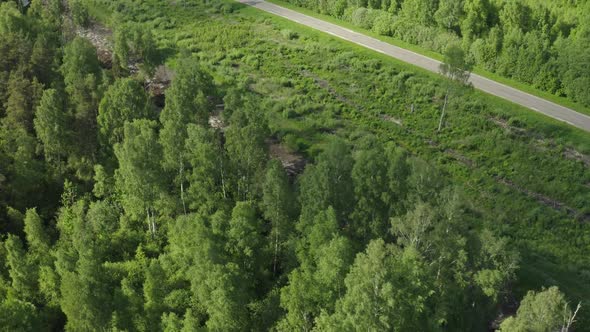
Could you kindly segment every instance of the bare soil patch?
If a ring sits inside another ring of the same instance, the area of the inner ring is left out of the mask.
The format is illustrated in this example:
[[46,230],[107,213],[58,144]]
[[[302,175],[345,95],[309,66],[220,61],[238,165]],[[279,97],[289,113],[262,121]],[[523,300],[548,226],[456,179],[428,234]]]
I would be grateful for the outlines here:
[[105,68],[112,68],[112,44],[111,40],[112,34],[112,30],[96,22],[92,22],[90,26],[87,28],[78,27],[76,30],[76,34],[81,37],[88,39],[97,50],[97,55],[100,61]]
[[269,153],[271,158],[278,159],[289,176],[293,178],[302,173],[307,163],[307,161],[302,155],[292,152],[278,141],[279,140],[273,139],[267,141],[269,148]]
[[170,85],[175,75],[175,74],[171,69],[164,65],[161,65],[156,68],[154,75],[151,79],[147,79],[145,83],[145,88],[153,98],[155,103],[157,107],[162,108],[165,106],[165,91]]

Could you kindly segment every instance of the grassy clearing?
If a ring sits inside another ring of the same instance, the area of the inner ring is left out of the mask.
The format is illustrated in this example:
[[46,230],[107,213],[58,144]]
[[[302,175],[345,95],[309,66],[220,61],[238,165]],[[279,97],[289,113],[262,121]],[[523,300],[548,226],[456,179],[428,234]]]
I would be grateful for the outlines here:
[[110,21],[112,13],[107,5],[99,1],[87,1],[86,5],[89,15],[100,22],[110,27],[111,23]]
[[[313,17],[332,23],[394,45],[437,60],[442,61],[443,57],[441,54],[420,47],[392,37],[380,35],[372,31],[358,27],[349,22],[338,19],[331,16],[317,13],[308,9],[303,8],[281,0],[265,0],[267,1],[304,14]],[[584,106],[574,102],[566,98],[562,97],[534,88],[527,84],[516,81],[491,72],[477,66],[473,71],[474,73],[525,92],[538,97],[542,98],[584,114],[590,115],[590,108]]]
[[[436,132],[444,91],[442,78],[386,56],[280,18],[231,2],[221,2],[217,9],[207,12],[195,7],[182,7],[159,1],[147,1],[132,8],[141,22],[153,30],[161,47],[174,50],[171,54],[191,52],[211,72],[222,90],[238,84],[249,88],[267,114],[273,134],[293,149],[313,159],[332,135],[342,136],[352,142],[369,131],[384,141],[392,141],[435,166],[449,182],[460,186],[488,226],[511,239],[524,255],[517,291],[558,284],[573,300],[590,293],[590,258],[587,253],[590,242],[590,226],[563,208],[557,209],[529,193],[534,193],[557,201],[581,214],[590,212],[590,169],[579,160],[564,157],[570,148],[585,154],[590,154],[590,135],[579,130],[495,97],[467,89],[451,100],[445,128],[440,134]],[[384,120],[383,115],[399,120],[403,125]],[[171,67],[175,65],[175,55],[166,60]]]

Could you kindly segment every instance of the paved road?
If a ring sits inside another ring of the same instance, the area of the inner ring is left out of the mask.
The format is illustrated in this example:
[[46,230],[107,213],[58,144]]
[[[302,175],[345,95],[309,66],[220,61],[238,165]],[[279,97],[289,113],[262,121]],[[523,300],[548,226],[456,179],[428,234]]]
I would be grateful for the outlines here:
[[[395,58],[430,71],[438,73],[440,62],[430,58],[413,52],[378,40],[325,21],[302,14],[262,0],[236,0],[242,3],[276,15],[354,43]],[[472,73],[470,80],[474,87],[485,92],[505,99],[566,123],[590,132],[590,117],[554,103]]]

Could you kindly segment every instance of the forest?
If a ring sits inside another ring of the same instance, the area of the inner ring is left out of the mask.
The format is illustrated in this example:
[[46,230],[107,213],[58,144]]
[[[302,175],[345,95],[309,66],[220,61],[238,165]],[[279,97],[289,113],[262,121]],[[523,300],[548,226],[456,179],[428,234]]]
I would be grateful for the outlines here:
[[[584,331],[590,324],[590,260],[590,136],[584,132],[487,95],[443,77],[421,71],[231,1],[91,0],[34,0],[0,2],[0,331],[499,331]],[[575,24],[556,37],[566,43],[583,30]],[[363,6],[388,9],[396,6],[371,3]],[[487,38],[487,27],[470,38]],[[578,41],[570,46],[583,56]],[[443,122],[440,111],[444,104],[448,109]]]
[[380,35],[389,36],[443,54],[448,44],[460,44],[473,63],[485,70],[529,85],[537,89],[568,98],[586,107],[590,106],[590,70],[588,66],[590,42],[590,4],[585,1],[554,0],[550,1],[523,0],[294,0],[283,0],[290,3],[349,22],[358,27],[373,31]]

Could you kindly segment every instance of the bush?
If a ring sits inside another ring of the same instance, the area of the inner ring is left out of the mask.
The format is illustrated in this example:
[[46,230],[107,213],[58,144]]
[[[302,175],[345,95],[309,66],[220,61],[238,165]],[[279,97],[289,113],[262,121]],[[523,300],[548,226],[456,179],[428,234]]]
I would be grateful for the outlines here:
[[298,33],[288,29],[284,29],[286,30],[282,30],[281,33],[284,37],[290,40],[293,40],[298,38],[299,37]]
[[234,8],[232,4],[226,3],[222,5],[220,9],[220,12],[224,14],[229,14],[234,12]]
[[349,7],[345,9],[341,17],[341,19],[346,20],[344,21],[352,22],[352,18],[353,14],[358,8],[354,7]]
[[390,36],[392,32],[393,16],[387,12],[379,11],[373,23],[373,31],[378,34],[383,35]]
[[355,25],[365,29],[371,29],[373,23],[374,22],[370,21],[371,15],[369,14],[369,10],[365,8],[358,8],[353,12],[352,17],[352,23]]
[[347,6],[347,1],[345,0],[336,0],[328,9],[331,16],[337,17],[341,17],[343,16]]
[[297,114],[294,109],[290,108],[285,108],[282,112],[282,116],[287,119],[291,119],[297,117]]
[[300,152],[306,150],[309,146],[308,142],[301,138],[299,138],[292,134],[286,134],[282,139],[282,143],[292,152]]
[[78,0],[70,2],[70,7],[73,20],[75,24],[83,27],[87,27],[89,25],[90,21],[90,16],[87,7],[80,1]]

